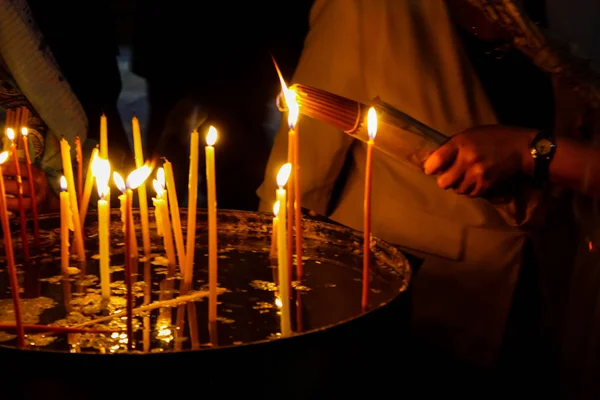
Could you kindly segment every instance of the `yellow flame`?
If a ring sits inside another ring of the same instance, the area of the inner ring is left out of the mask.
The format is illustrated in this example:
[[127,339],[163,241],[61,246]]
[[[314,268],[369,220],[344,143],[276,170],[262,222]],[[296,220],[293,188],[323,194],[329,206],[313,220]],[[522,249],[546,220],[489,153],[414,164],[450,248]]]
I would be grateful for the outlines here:
[[160,183],[163,188],[166,186],[165,182],[165,177],[164,168],[161,167],[157,169],[156,180]]
[[102,199],[108,194],[109,188],[110,173],[111,169],[109,161],[105,159],[98,157],[93,162],[92,166],[93,170],[93,174],[96,178],[97,189],[100,199]]
[[277,217],[280,209],[280,202],[279,200],[274,203],[273,210],[274,216]]
[[96,164],[100,157],[99,158],[98,152],[93,152],[92,155],[93,159],[91,161],[92,176],[96,177],[95,172],[98,167],[97,168]]
[[128,175],[126,182],[127,188],[131,189],[135,189],[144,183],[151,173],[152,169],[147,165],[143,165],[143,166],[135,170]]
[[61,176],[60,181],[60,185],[61,191],[66,191],[67,189],[67,181],[65,177],[66,176]]
[[288,108],[288,126],[290,129],[294,129],[297,123],[298,118],[299,114],[299,107],[298,103],[296,99],[298,94],[293,90],[287,90],[286,101]]
[[22,136],[27,137],[28,135],[28,129],[25,127],[24,126],[21,130],[21,132]]
[[0,154],[0,164],[2,164],[7,160],[9,155],[7,151],[5,151]]
[[11,128],[7,128],[6,131],[7,136],[9,140],[13,141],[15,138],[15,133],[13,129]]
[[153,180],[153,186],[156,192],[158,197],[162,197],[164,193],[164,188],[162,184],[157,180]]
[[277,308],[282,308],[283,304],[281,298],[277,295],[276,294],[275,300],[275,304]]
[[277,185],[281,188],[286,185],[287,182],[291,173],[291,169],[292,167],[291,163],[285,163],[280,169],[277,175]]
[[123,193],[126,191],[126,186],[124,181],[120,174],[115,171],[113,173],[113,180],[118,189]]
[[210,127],[206,136],[206,142],[207,146],[213,146],[216,142],[218,137],[218,133],[216,128],[214,126],[210,126]]
[[378,127],[377,113],[374,107],[371,107],[368,112],[367,121],[368,119],[368,135],[370,140],[374,140],[376,136]]

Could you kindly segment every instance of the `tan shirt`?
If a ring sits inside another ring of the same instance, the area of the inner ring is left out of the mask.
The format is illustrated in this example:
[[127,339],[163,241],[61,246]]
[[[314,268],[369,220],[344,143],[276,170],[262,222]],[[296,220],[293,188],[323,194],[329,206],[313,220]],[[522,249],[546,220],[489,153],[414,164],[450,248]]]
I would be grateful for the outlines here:
[[[506,224],[493,207],[483,200],[464,197],[438,188],[434,179],[377,151],[373,160],[372,230],[374,235],[412,250],[427,259],[414,280],[415,332],[476,362],[490,363],[499,348],[520,261],[524,235]],[[377,97],[449,136],[475,125],[496,123],[495,115],[462,49],[442,0],[317,0],[311,12],[309,33],[293,82],[314,86],[365,103]],[[330,218],[356,229],[362,230],[365,145],[330,126],[307,118],[300,118],[299,127],[302,205],[324,214],[334,185],[346,157],[352,157],[351,170],[339,203]],[[283,124],[276,138],[267,168],[265,181],[258,191],[262,210],[271,211],[275,196],[275,175],[287,156],[287,129]]]

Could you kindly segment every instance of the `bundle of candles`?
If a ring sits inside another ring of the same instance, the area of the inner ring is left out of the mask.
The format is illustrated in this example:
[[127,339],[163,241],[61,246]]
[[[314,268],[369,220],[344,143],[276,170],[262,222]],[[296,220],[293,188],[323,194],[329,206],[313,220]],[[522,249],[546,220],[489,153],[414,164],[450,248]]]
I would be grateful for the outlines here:
[[[83,227],[85,223],[92,190],[95,182],[99,198],[97,204],[99,263],[99,274],[102,300],[108,302],[111,296],[110,251],[110,177],[120,192],[121,216],[125,241],[126,328],[129,351],[133,349],[133,333],[134,297],[132,288],[138,261],[138,243],[136,229],[133,219],[133,199],[136,194],[139,201],[140,224],[144,261],[151,259],[149,220],[146,181],[155,172],[152,184],[157,196],[152,199],[158,235],[162,237],[171,277],[178,269],[183,278],[180,293],[184,298],[192,289],[196,236],[199,148],[199,133],[195,129],[190,136],[189,190],[186,237],[183,231],[172,166],[168,161],[154,171],[152,165],[144,159],[139,121],[134,116],[132,120],[134,151],[136,168],[124,178],[116,171],[111,172],[111,165],[108,159],[108,138],[106,116],[101,116],[100,145],[92,152],[85,180],[83,180],[83,160],[80,140],[75,140],[77,175],[74,174],[70,144],[63,138],[60,145],[64,175],[60,179],[60,208],[61,268],[63,282],[67,282],[72,251],[82,271],[86,269],[86,253]],[[302,249],[302,230],[298,119],[300,112],[295,91],[289,89],[281,78],[282,89],[288,108],[288,162],[282,166],[276,177],[277,185],[272,234],[271,254],[277,261],[279,296],[281,303],[281,337],[292,335],[290,319],[290,301],[292,289],[294,252],[296,261],[295,278],[300,281],[303,276]],[[218,136],[217,129],[211,126],[207,132],[205,149],[206,167],[208,234],[208,314],[209,324],[217,322],[218,267],[217,207],[214,145]],[[15,327],[19,346],[24,346],[25,327],[21,318],[19,292],[13,245],[5,196],[1,164],[9,158],[9,153],[5,152],[0,155],[0,208],[10,283],[16,319]],[[368,113],[367,173],[365,183],[362,309],[367,310],[369,302],[370,234],[371,161],[377,126],[376,110],[371,108]],[[18,139],[15,134],[15,128],[8,126],[6,133],[11,142],[11,151],[19,186],[21,181],[16,150]],[[29,261],[27,227],[23,202],[19,201],[20,217],[26,268]],[[24,146],[27,150],[27,129],[20,120],[19,125]],[[38,227],[34,225],[35,244],[39,250]],[[37,219],[37,210],[32,207],[34,224]],[[71,295],[67,292],[69,285],[64,284],[66,299]],[[30,196],[35,199],[34,189],[31,185]],[[182,317],[178,311],[177,319],[179,327]],[[70,249],[71,236],[74,243],[74,250]],[[27,165],[31,162],[26,149]]]

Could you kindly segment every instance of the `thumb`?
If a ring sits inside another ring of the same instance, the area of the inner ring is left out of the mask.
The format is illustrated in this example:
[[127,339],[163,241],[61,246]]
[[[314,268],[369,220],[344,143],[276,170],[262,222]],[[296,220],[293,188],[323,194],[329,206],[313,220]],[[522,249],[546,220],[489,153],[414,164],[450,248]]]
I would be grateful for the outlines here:
[[430,175],[439,173],[446,166],[450,164],[456,156],[457,150],[454,144],[454,141],[450,140],[444,144],[431,154],[425,162],[424,165],[424,172]]

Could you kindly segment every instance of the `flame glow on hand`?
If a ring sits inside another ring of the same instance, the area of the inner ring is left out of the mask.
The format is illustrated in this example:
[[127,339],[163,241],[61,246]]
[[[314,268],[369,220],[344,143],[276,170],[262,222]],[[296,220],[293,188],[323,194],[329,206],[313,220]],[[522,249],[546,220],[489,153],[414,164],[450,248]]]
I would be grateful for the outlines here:
[[374,140],[376,136],[378,127],[377,113],[374,107],[371,107],[368,112],[367,120],[368,124],[368,135],[370,140]]

